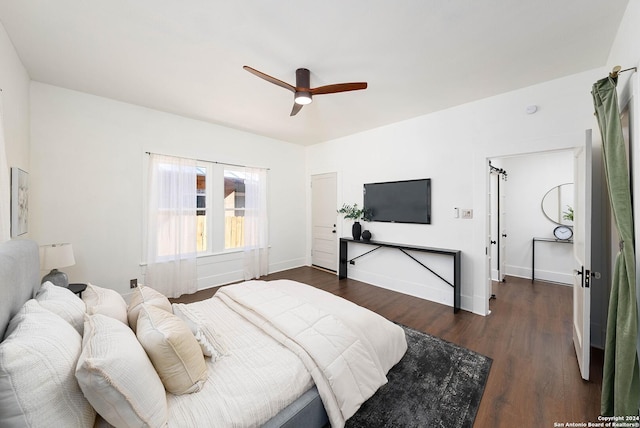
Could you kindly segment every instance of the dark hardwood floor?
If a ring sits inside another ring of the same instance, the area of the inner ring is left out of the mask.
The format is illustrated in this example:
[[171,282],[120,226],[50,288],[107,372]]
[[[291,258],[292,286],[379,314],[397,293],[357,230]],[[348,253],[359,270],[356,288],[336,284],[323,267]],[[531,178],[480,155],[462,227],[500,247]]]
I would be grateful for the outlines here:
[[[592,352],[591,381],[581,380],[572,340],[572,289],[566,286],[509,277],[505,283],[494,283],[495,300],[490,301],[491,315],[484,317],[464,311],[454,314],[450,307],[394,292],[350,279],[339,280],[335,274],[308,267],[303,267],[269,275],[265,280],[290,279],[306,283],[340,296],[376,312],[389,319],[473,350],[492,358],[493,363],[474,427],[553,427],[555,422],[596,422],[599,414],[602,371],[602,351]],[[197,301],[215,294],[215,288],[175,299],[184,302]]]

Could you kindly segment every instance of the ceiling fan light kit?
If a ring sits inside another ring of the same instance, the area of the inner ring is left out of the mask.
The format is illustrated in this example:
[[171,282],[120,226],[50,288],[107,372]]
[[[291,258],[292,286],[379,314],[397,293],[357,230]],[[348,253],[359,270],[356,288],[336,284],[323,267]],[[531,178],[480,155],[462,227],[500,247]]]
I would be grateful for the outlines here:
[[300,105],[306,105],[311,103],[312,101],[312,97],[310,93],[308,92],[304,92],[300,91],[302,92],[296,92],[294,98],[295,103],[299,104]]
[[296,70],[296,87],[287,83],[247,66],[242,67],[247,71],[271,83],[294,92],[294,104],[290,116],[294,116],[300,111],[303,106],[311,103],[313,95],[327,94],[334,93],[366,89],[368,84],[366,82],[344,83],[327,85],[315,88],[310,88],[310,71],[305,68],[300,68]]

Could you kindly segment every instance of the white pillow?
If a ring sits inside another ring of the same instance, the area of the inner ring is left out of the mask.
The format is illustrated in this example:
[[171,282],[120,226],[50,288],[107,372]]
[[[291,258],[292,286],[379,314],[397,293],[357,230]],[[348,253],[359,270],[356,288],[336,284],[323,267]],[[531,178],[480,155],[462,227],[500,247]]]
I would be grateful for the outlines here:
[[86,289],[82,294],[82,299],[86,305],[86,313],[90,315],[99,314],[105,315],[116,319],[128,326],[127,315],[127,305],[124,299],[119,293],[114,290],[97,286],[89,283]]
[[207,322],[182,303],[172,303],[173,314],[177,316],[185,322],[196,339],[201,348],[203,355],[209,357],[214,361],[227,354],[227,348],[222,337],[215,332],[211,322]]
[[83,347],[75,373],[83,393],[95,409],[106,421],[115,426],[136,427],[148,426],[159,427],[166,425],[168,414],[165,390],[149,359],[130,328],[113,318],[100,314],[86,317],[84,330]]
[[42,307],[60,316],[72,325],[82,337],[84,326],[84,317],[86,309],[85,303],[71,291],[67,288],[57,286],[48,281],[43,283],[37,293],[35,298]]
[[132,297],[127,309],[128,318],[129,324],[135,333],[136,330],[136,326],[140,309],[140,305],[145,304],[155,306],[168,312],[172,312],[171,304],[166,296],[152,288],[141,285],[140,284],[132,295]]
[[140,308],[137,326],[137,338],[147,353],[167,391],[177,395],[185,394],[200,391],[208,376],[207,367],[200,346],[184,321],[171,313],[150,305],[142,304]]
[[76,330],[67,322],[57,315],[42,307],[33,299],[26,302],[10,322],[5,340],[0,344],[0,426],[5,427],[45,426],[58,427],[93,427],[96,413],[83,394],[74,375],[76,364],[81,351],[82,339]]

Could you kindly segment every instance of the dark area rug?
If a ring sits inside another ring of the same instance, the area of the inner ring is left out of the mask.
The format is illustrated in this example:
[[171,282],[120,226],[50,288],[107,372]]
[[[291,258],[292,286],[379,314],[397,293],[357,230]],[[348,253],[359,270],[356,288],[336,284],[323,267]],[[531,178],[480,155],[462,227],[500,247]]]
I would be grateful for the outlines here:
[[472,427],[475,419],[492,363],[492,359],[464,348],[402,325],[406,334],[408,345],[408,350],[399,363],[391,369],[387,375],[389,382],[377,391],[346,424],[346,428],[367,428],[390,427],[405,428],[442,427],[446,428],[463,427]]

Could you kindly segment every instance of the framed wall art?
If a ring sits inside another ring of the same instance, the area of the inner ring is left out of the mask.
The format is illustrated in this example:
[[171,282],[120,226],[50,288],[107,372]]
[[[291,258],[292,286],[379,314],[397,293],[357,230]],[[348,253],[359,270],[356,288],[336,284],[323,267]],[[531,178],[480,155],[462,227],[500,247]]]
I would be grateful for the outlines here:
[[28,232],[28,173],[19,168],[13,167],[11,169],[11,236],[16,237],[24,234]]

